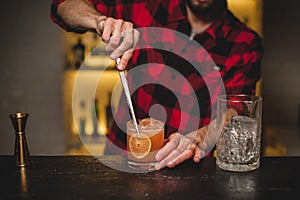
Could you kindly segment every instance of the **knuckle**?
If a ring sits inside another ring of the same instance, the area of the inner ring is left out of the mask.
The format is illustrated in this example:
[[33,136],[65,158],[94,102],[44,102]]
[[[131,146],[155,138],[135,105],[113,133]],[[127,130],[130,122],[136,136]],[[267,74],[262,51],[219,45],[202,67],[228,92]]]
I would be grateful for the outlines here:
[[195,149],[189,149],[187,152],[187,156],[190,157],[192,157],[195,153]]
[[112,51],[116,51],[117,53],[117,49],[118,45],[116,42],[111,42],[109,46],[111,50]]
[[177,148],[172,152],[176,155],[177,155],[181,153],[183,151],[178,148]]
[[108,17],[107,19],[106,17],[105,23],[108,24],[112,24],[114,19],[110,17]]
[[124,47],[127,49],[132,47],[133,45],[133,41],[131,40],[124,40],[123,43]]
[[125,23],[124,21],[124,26],[131,29],[133,28],[133,23],[126,21]]
[[173,140],[170,140],[169,144],[172,149],[173,147],[173,149],[177,147],[177,141]]
[[115,19],[115,23],[122,24],[125,22],[121,19]]
[[140,32],[138,30],[134,29],[134,34],[137,38],[138,37],[140,36]]
[[116,48],[119,44],[119,40],[115,38],[116,39],[111,38],[111,40],[109,42],[109,46],[113,48]]
[[179,152],[182,152],[187,148],[181,145],[179,146],[177,147],[179,148],[177,148]]

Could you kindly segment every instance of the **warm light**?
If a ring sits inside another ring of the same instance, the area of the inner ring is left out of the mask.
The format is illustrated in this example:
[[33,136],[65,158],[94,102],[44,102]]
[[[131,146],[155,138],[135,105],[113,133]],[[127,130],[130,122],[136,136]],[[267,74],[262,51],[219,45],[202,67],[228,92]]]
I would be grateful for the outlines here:
[[99,135],[105,135],[107,131],[107,128],[105,126],[101,125],[99,126],[98,127],[98,131]]
[[78,124],[74,123],[72,123],[72,133],[78,134],[79,133],[79,129],[78,126],[79,128]]
[[20,167],[20,176],[21,174],[20,180],[22,191],[24,196],[26,196],[28,192],[27,177],[26,168],[22,167],[21,169]]
[[89,136],[93,134],[94,128],[92,124],[93,123],[87,123],[85,129],[85,134]]
[[[88,141],[84,148],[94,151],[98,153],[103,151],[102,144],[101,148],[94,142],[98,139],[90,136],[94,134],[94,124],[97,123],[97,136],[106,135],[108,131],[106,126],[107,122],[106,115],[106,106],[111,103],[108,97],[110,93],[113,93],[112,103],[116,109],[117,108],[122,89],[118,72],[117,70],[105,70],[107,71],[99,70],[69,70],[64,73],[64,86],[63,84],[65,125],[68,132],[68,137],[75,137],[66,139],[72,148],[72,141],[77,141],[76,137],[80,134],[80,139],[83,139],[85,135]],[[80,83],[83,89],[91,86],[91,84],[97,83],[94,94],[89,94],[85,91],[82,91],[82,95],[77,98],[73,98],[74,85],[78,79],[79,75],[81,80]],[[97,107],[99,111],[98,123],[92,118],[95,117],[95,97],[97,100]],[[75,154],[87,153],[85,151],[81,153],[81,149],[75,149]],[[74,152],[74,149],[69,149],[68,153]],[[76,109],[77,113],[75,116],[73,110]],[[84,120],[84,127],[80,127],[83,123]],[[84,128],[84,132],[80,131]]]
[[227,0],[229,10],[231,10],[234,15],[253,29],[257,32],[262,36],[263,33],[262,28],[262,18],[263,10],[262,4],[263,4],[262,0]]
[[[263,37],[263,23],[262,25],[263,17],[263,1],[261,0],[227,0],[229,10],[231,10],[233,14],[248,26],[254,30],[262,37]],[[261,81],[259,81],[256,86],[256,95],[261,96]]]

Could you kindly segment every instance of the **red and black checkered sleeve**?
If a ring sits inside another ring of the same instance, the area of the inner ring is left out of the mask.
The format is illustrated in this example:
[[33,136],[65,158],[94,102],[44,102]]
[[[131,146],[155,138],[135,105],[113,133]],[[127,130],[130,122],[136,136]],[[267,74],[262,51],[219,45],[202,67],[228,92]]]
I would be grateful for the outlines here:
[[224,82],[227,94],[255,94],[256,84],[261,78],[261,65],[263,53],[263,49],[262,42],[261,38],[256,34],[252,32],[245,32],[241,31],[237,37],[236,37],[234,42],[237,43],[234,52],[231,56],[227,58],[226,63],[234,63],[228,70],[224,78]]

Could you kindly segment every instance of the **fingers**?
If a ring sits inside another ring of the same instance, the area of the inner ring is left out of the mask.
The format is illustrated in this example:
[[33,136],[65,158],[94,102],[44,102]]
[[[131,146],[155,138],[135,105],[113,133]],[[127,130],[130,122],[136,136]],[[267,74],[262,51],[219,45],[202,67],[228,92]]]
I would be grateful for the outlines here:
[[118,64],[117,69],[121,71],[125,69],[129,61],[133,54],[133,49],[131,50],[129,50],[124,53],[123,54],[120,61],[119,66]]
[[199,163],[201,158],[203,157],[204,152],[200,149],[198,145],[194,143],[189,141],[190,142],[184,144],[188,147],[185,147],[185,150],[181,151],[178,151],[182,153],[180,153],[175,157],[168,162],[166,166],[170,168],[172,168],[189,159],[193,157],[194,162]]
[[169,141],[162,150],[159,151],[156,157],[159,162],[160,160],[160,162],[156,164],[155,169],[158,170],[166,166],[170,168],[174,167],[175,166],[192,157],[194,153],[194,149],[189,149],[187,148],[191,142],[190,139],[187,138],[183,136],[178,133],[170,135],[173,136],[169,138]]
[[119,35],[113,35],[111,38],[111,39],[106,48],[107,51],[112,51],[111,55],[110,53],[110,58],[113,59],[117,59],[115,58],[121,57],[121,61],[119,66],[118,67],[119,70],[123,70],[126,67],[129,60],[132,57],[134,45],[134,31],[132,30],[128,30],[130,31],[122,32],[120,37]]
[[174,158],[167,162],[167,167],[172,168],[185,161],[191,158],[194,154],[194,151],[196,150],[192,149],[189,148],[185,150]]
[[109,17],[104,20],[100,21],[98,25],[100,31],[99,31],[103,41],[107,43],[109,42],[112,35],[120,34],[121,27],[123,22],[122,20],[117,20],[113,18]]
[[95,19],[97,20],[96,23],[96,31],[101,37],[103,32],[104,26],[104,22],[106,21],[107,17],[105,16],[100,16],[99,19]]
[[[122,55],[121,60],[119,65],[117,66],[118,70],[124,70],[133,54],[133,52],[138,41],[140,33],[135,29],[134,28],[132,33],[128,32],[124,32],[123,35],[124,35],[123,40],[119,47],[114,50],[116,51],[112,52],[111,56],[112,58],[112,54],[116,54],[116,55],[120,54]],[[122,53],[125,49],[129,49],[123,53]],[[133,45],[132,43],[133,40]]]
[[134,49],[138,41],[139,37],[139,32],[133,28],[133,24],[120,19],[116,19],[109,17],[104,20],[101,20],[98,24],[98,29],[99,29],[98,33],[101,32],[101,36],[103,41],[107,43],[106,48],[105,46],[106,51],[110,52],[110,59],[115,60],[120,57],[121,59],[119,65],[116,67],[120,70],[124,70],[126,67],[130,58],[132,57]]
[[160,161],[164,158],[168,156],[178,145],[179,141],[179,137],[176,135],[179,133],[175,133],[169,136],[171,137],[168,138],[168,142],[166,144],[161,150],[157,152],[156,156],[156,160]]
[[158,170],[163,169],[161,168],[168,166],[166,167],[172,168],[189,159],[192,158],[195,163],[199,163],[202,157],[204,157],[205,153],[205,152],[202,148],[203,143],[201,141],[200,137],[195,137],[195,133],[192,133],[193,137],[189,136],[184,136],[178,133],[173,133],[175,134],[171,134],[166,145],[158,152],[156,156],[156,160],[159,161],[155,166],[155,169]]
[[202,157],[204,157],[205,152],[200,149],[201,148],[195,148],[195,152],[193,157],[193,161],[196,163],[199,163]]

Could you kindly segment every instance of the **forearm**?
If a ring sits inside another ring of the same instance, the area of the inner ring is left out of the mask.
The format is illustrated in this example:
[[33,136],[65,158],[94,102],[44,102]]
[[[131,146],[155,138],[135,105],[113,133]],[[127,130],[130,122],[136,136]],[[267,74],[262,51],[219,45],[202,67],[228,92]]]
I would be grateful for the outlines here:
[[[217,141],[220,136],[220,130],[217,130],[217,121],[218,120],[214,119],[207,125],[201,128],[196,131],[193,139],[193,143],[200,147],[205,153],[205,154],[212,150]],[[226,113],[222,118],[219,125],[220,127],[224,127],[231,123],[231,118],[234,116],[238,115],[237,111],[231,108],[229,108],[226,112]]]
[[57,9],[57,13],[68,27],[81,31],[88,31],[99,32],[98,27],[98,23],[107,17],[105,16],[104,16],[93,7],[88,0],[67,0],[62,3],[61,3]]

